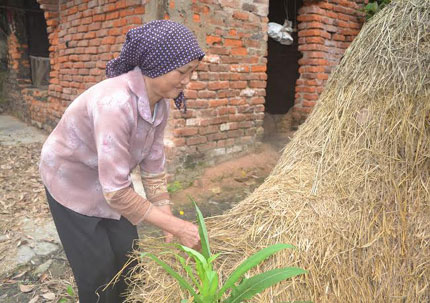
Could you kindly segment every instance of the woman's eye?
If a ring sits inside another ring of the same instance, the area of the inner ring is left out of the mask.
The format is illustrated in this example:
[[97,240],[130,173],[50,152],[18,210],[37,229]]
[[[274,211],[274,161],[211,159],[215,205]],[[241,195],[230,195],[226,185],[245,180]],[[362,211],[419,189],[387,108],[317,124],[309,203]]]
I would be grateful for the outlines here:
[[177,71],[181,74],[185,74],[185,72],[181,70],[179,70]]

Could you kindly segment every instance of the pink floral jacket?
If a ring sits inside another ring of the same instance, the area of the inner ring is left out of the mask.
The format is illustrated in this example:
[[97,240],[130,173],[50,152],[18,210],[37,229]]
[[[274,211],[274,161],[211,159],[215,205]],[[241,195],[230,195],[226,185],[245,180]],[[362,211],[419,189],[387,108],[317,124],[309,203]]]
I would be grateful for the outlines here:
[[114,78],[107,79],[93,86],[76,98],[69,106],[58,124],[43,145],[40,163],[40,173],[44,184],[53,197],[61,204],[70,209],[83,215],[119,219],[121,215],[109,206],[103,195],[131,186],[131,172],[139,163],[141,171],[147,175],[164,174],[165,160],[163,139],[169,111],[168,100],[163,99],[159,101],[152,117],[144,81],[140,70],[137,66],[134,70]]

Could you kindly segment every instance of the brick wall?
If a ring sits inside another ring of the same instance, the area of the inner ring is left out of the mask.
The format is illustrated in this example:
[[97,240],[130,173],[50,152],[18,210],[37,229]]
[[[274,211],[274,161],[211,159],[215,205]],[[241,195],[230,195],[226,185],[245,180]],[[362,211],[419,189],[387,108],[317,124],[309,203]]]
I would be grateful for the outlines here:
[[[266,82],[267,28],[268,0],[196,0],[184,1],[164,0],[160,1],[128,0],[37,0],[44,12],[48,31],[51,69],[49,86],[46,91],[35,89],[22,82],[30,80],[15,75],[17,88],[12,107],[26,120],[49,131],[55,127],[66,107],[84,90],[105,78],[105,67],[107,62],[118,55],[128,30],[154,19],[167,18],[183,23],[194,32],[207,55],[199,66],[185,92],[188,102],[188,112],[184,114],[174,109],[173,104],[165,141],[168,154],[170,171],[193,167],[200,162],[212,164],[221,159],[227,159],[252,150],[261,140],[263,133],[264,103]],[[337,62],[361,26],[362,16],[356,11],[362,0],[337,0],[305,1],[299,15],[299,44],[303,57],[300,61],[300,75],[296,89],[295,119],[302,122],[314,105],[332,68]],[[16,44],[12,34],[9,38],[10,51],[15,53],[11,66],[24,66],[29,63],[25,56],[25,41]],[[16,65],[19,60],[26,63]]]
[[231,157],[254,147],[261,140],[264,111],[264,101],[266,73],[266,46],[267,4],[260,1],[217,1],[213,0],[195,1],[170,1],[112,0],[91,0],[60,1],[38,0],[45,12],[50,43],[51,77],[48,93],[47,102],[32,102],[39,105],[33,107],[32,111],[40,111],[36,123],[49,131],[55,126],[65,109],[76,96],[105,77],[105,64],[119,54],[127,31],[148,21],[159,18],[168,18],[183,23],[194,31],[207,55],[201,63],[185,93],[187,100],[188,110],[185,115],[172,107],[172,113],[166,136],[166,144],[171,170],[186,166],[193,166],[198,162],[215,162],[221,158]]
[[205,0],[203,1],[168,1],[165,16],[184,23],[195,32],[206,55],[192,81],[185,92],[190,110],[184,115],[177,111],[173,111],[166,142],[171,152],[171,158],[186,165],[190,157],[210,164],[220,158],[225,159],[247,151],[260,142],[263,133],[264,103],[266,80],[266,53],[268,1]]
[[293,114],[294,118],[297,123],[302,123],[315,105],[320,94],[323,90],[324,86],[333,67],[337,65],[345,50],[349,45],[358,33],[364,21],[364,14],[359,10],[362,6],[365,0],[331,0],[319,1],[305,0],[303,5],[300,9],[298,18],[299,24],[299,50],[304,55],[299,61],[299,72],[300,76],[296,83],[296,88],[295,105],[293,109]]

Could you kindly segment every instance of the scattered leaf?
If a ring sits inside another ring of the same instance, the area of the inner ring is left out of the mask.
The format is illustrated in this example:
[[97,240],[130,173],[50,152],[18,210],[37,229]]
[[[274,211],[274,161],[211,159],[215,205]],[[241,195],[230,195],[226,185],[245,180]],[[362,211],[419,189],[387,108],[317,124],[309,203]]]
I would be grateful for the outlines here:
[[27,285],[21,284],[19,286],[20,291],[24,293],[27,293],[32,291],[35,287],[35,285],[29,285],[31,284]]
[[18,274],[13,277],[12,276],[12,280],[13,280],[17,279],[21,277],[27,273],[27,271],[24,271]]
[[40,277],[40,282],[42,282],[42,283],[48,278],[48,274],[47,273],[43,273]]
[[38,301],[39,297],[39,295],[37,295],[31,299],[28,303],[36,303]]
[[49,301],[55,300],[55,296],[56,297],[54,293],[53,292],[50,292],[42,294],[42,297],[46,299],[47,300],[51,300]]

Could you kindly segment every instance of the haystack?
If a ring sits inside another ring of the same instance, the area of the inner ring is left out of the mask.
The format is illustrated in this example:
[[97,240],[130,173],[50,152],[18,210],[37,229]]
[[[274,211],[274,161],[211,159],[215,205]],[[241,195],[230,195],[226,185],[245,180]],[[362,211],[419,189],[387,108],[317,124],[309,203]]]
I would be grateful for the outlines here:
[[[254,272],[287,266],[296,266],[306,269],[310,273],[270,288],[251,302],[283,302],[302,301],[327,302],[430,302],[430,5],[430,0],[396,0],[365,25],[330,78],[316,108],[285,149],[279,162],[269,177],[255,192],[224,215],[206,219],[214,252],[224,252],[217,265],[225,278],[244,258],[272,243],[288,243],[296,245],[298,249],[277,254]],[[131,278],[129,302],[177,302],[186,297],[177,284],[156,265],[146,260],[139,260],[139,265]],[[160,240],[143,239],[140,250],[155,252],[163,250]]]

